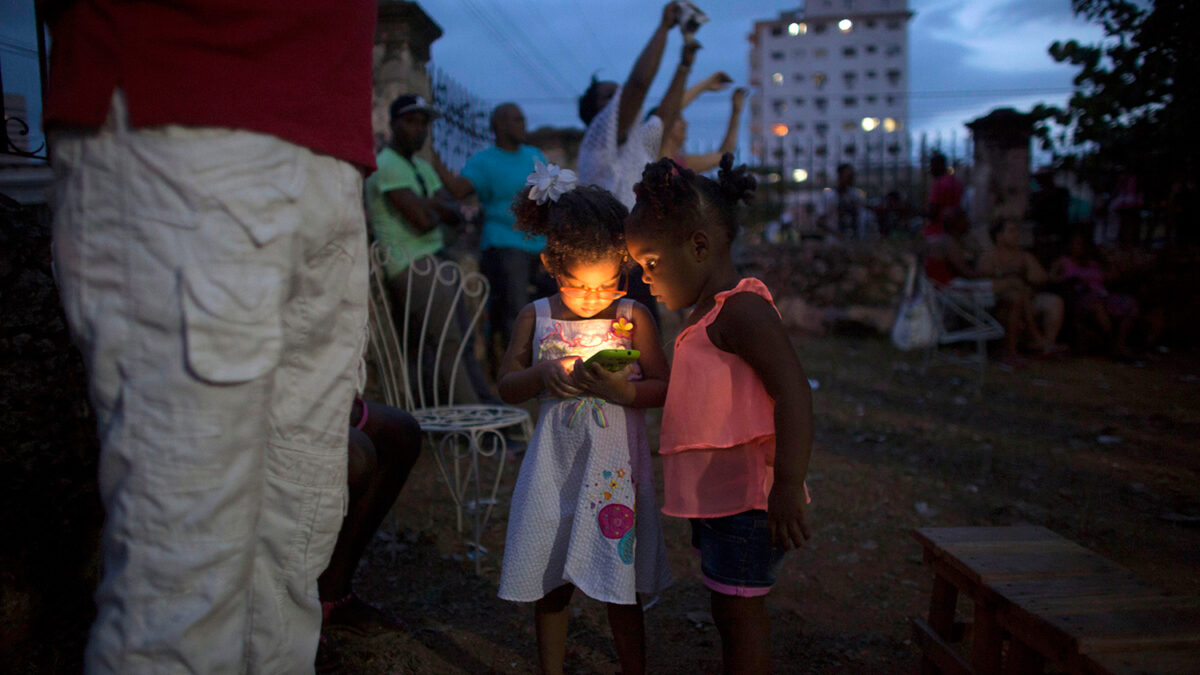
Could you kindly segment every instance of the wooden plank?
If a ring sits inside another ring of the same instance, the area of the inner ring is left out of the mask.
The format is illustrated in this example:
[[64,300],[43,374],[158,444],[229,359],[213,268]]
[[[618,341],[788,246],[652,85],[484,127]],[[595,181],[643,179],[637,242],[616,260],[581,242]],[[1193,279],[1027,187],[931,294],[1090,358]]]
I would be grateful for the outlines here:
[[1045,660],[1043,656],[1022,641],[1015,639],[1011,639],[1004,663],[1004,675],[1031,675],[1043,672]]
[[917,528],[913,532],[914,537],[924,545],[935,548],[956,544],[976,542],[1005,542],[1063,540],[1061,536],[1041,526],[1023,525],[1025,526]]
[[1200,647],[1174,650],[1163,650],[1105,653],[1085,655],[1082,660],[1082,672],[1092,675],[1194,675],[1200,671]]
[[963,553],[956,558],[955,566],[968,572],[969,576],[977,578],[980,583],[991,585],[1001,581],[1025,579],[1122,573],[1124,569],[1112,562],[1085,549],[1047,552],[1004,552],[992,551]]
[[1003,639],[1002,631],[997,623],[995,608],[988,603],[975,603],[973,634],[971,641],[971,666],[979,673],[986,675],[999,675],[1001,668],[1001,659]]
[[1193,609],[1200,609],[1200,597],[1182,598],[1159,591],[1152,590],[1145,594],[1109,594],[1060,598],[1042,598],[1021,603],[1021,607],[1028,612],[1040,615],[1057,615],[1114,612],[1125,610],[1154,610],[1169,608],[1180,610]]
[[1083,612],[1070,611],[1060,614],[1031,612],[1025,607],[1009,606],[998,614],[999,625],[1015,637],[1025,641],[1052,660],[1061,664],[1072,662],[1075,654],[1083,653],[1200,646],[1200,610],[1194,606],[1114,609],[1107,611]]
[[1160,595],[1161,591],[1145,583],[1129,571],[1109,574],[1073,576],[1062,576],[1006,580],[992,583],[991,588],[999,596],[1013,603],[1017,604],[1044,599],[1116,595],[1133,597],[1147,595]]
[[918,617],[911,617],[914,641],[922,651],[923,658],[922,671],[929,672],[934,668],[947,675],[973,675],[974,671],[962,656],[946,642],[923,620]]

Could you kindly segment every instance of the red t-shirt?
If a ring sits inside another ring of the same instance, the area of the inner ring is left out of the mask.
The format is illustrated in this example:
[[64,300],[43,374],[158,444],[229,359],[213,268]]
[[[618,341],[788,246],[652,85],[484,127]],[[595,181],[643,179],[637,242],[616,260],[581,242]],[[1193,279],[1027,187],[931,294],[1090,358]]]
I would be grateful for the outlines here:
[[105,120],[114,88],[121,87],[127,98],[131,125],[139,128],[171,124],[233,128],[269,134],[372,170],[374,163],[371,112],[373,78],[372,59],[377,0],[186,0],[129,2],[117,0],[77,0],[47,19],[51,32],[50,71],[45,116],[47,126],[99,127]]
[[960,206],[964,192],[964,185],[956,176],[945,174],[933,180],[929,193],[929,205],[938,207],[938,217],[932,220],[925,229],[925,234],[943,234],[945,221],[942,216],[948,207]]

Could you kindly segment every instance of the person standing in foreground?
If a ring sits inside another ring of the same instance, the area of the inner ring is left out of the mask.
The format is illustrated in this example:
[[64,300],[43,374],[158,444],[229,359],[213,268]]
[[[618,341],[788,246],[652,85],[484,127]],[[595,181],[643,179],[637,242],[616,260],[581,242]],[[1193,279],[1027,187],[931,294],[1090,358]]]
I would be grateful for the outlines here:
[[322,619],[316,581],[333,550],[347,497],[347,432],[367,318],[366,232],[362,210],[362,174],[374,167],[370,118],[375,2],[161,3],[95,1],[44,5],[53,41],[45,121],[51,131],[56,187],[53,203],[55,267],[65,313],[86,364],[101,443],[99,487],[107,518],[102,533],[102,577],[96,595],[97,613],[85,655],[86,672],[311,672]]
[[737,277],[730,250],[737,229],[736,205],[751,198],[756,184],[743,165],[734,170],[732,154],[724,155],[717,182],[682,168],[667,158],[648,166],[636,188],[638,202],[626,221],[625,236],[629,254],[643,266],[645,279],[655,296],[671,310],[694,307],[675,343],[674,360],[665,404],[660,442],[665,484],[664,514],[691,519],[693,548],[700,552],[703,583],[711,590],[712,616],[721,636],[724,673],[763,673],[769,671],[769,624],[765,601],[785,552],[810,538],[805,480],[813,441],[812,399],[808,381],[768,290],[758,279]]
[[470,181],[484,214],[480,267],[491,284],[490,317],[493,334],[499,334],[505,346],[510,340],[516,315],[531,299],[528,287],[535,286],[538,298],[554,293],[553,280],[543,271],[538,256],[545,247],[545,237],[527,235],[514,229],[515,217],[511,208],[514,196],[525,186],[526,177],[534,170],[536,161],[546,162],[540,149],[526,144],[526,122],[521,110],[515,103],[504,103],[494,108],[490,121],[496,144],[473,155],[462,169],[462,177]]
[[[499,389],[506,403],[515,404],[538,398],[539,418],[514,487],[498,595],[507,600],[534,603],[539,663],[543,673],[562,673],[568,633],[568,604],[576,589],[605,604],[622,672],[633,674],[645,671],[645,630],[640,594],[656,594],[671,584],[665,545],[656,508],[653,470],[643,409],[662,406],[669,371],[654,322],[645,306],[623,297],[627,262],[622,232],[626,209],[608,192],[596,186],[576,187],[573,172],[540,165],[513,205],[519,229],[548,237],[542,260],[561,286],[558,293],[522,308],[501,367]],[[637,362],[614,372],[582,361],[603,349],[639,350]]]

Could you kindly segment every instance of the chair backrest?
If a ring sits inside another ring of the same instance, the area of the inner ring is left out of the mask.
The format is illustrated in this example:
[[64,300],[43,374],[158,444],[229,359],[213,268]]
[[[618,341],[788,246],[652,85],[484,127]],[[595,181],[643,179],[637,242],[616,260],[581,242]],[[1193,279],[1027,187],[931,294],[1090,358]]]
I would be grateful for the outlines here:
[[376,242],[370,248],[370,351],[379,376],[385,403],[411,411],[453,404],[455,389],[470,340],[462,339],[456,348],[446,340],[451,335],[469,335],[473,333],[486,306],[490,288],[487,278],[477,272],[465,272],[458,263],[425,255],[409,261],[400,275],[401,283],[389,282],[385,271],[393,265],[392,251]]

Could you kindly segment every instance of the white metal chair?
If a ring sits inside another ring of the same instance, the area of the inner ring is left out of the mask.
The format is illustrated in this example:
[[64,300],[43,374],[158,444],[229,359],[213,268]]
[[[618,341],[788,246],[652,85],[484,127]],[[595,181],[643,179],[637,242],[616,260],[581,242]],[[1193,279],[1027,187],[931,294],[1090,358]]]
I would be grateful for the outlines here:
[[[478,574],[482,555],[487,552],[480,540],[496,499],[507,453],[505,430],[517,426],[528,439],[533,427],[528,412],[513,406],[481,404],[454,404],[456,387],[470,340],[461,339],[456,347],[446,344],[449,336],[472,334],[486,305],[489,289],[487,278],[477,272],[465,273],[457,263],[423,255],[410,262],[402,274],[407,275],[401,307],[393,307],[385,272],[392,260],[389,250],[375,243],[370,248],[370,351],[377,370],[386,404],[408,410],[420,424],[456,506],[456,529],[462,533],[464,509],[473,512],[473,540],[466,543],[472,550]],[[487,494],[480,458],[495,458],[494,474],[487,482]],[[459,308],[466,308],[470,325],[463,327],[457,325]]]
[[[989,284],[969,282],[963,284],[938,287],[922,275],[922,294],[931,304],[931,310],[937,339],[926,349],[925,367],[935,357],[961,365],[974,366],[979,372],[979,383],[982,388],[986,374],[988,341],[1001,338],[1006,334],[1003,327],[987,310],[996,303]],[[939,352],[939,346],[973,341],[976,345],[975,354],[964,356]]]

